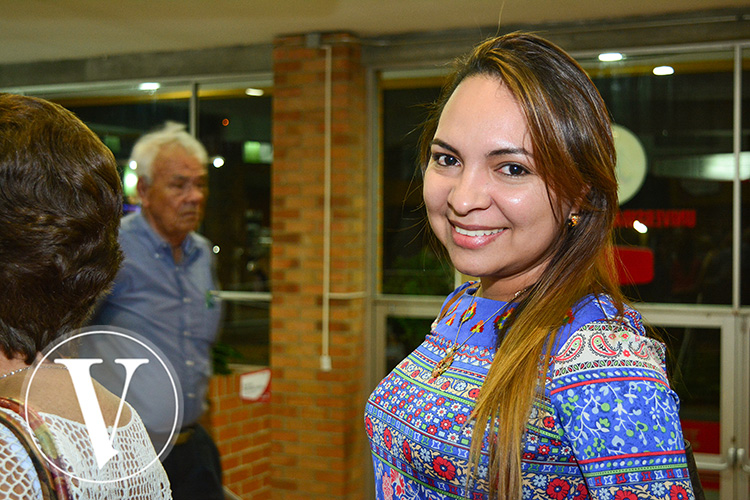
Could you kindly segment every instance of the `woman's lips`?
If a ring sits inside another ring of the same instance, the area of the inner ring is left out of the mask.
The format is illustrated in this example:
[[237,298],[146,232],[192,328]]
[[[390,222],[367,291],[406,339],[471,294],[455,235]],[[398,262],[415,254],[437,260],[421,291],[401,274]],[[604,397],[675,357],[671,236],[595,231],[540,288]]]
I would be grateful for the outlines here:
[[472,237],[487,236],[501,232],[504,229],[489,229],[471,230],[462,228],[457,226],[453,226],[456,232],[459,234]]
[[507,228],[495,228],[491,229],[487,228],[471,229],[452,224],[453,232],[452,234],[454,243],[460,247],[468,249],[475,249],[486,245],[495,240],[500,235],[505,232]]

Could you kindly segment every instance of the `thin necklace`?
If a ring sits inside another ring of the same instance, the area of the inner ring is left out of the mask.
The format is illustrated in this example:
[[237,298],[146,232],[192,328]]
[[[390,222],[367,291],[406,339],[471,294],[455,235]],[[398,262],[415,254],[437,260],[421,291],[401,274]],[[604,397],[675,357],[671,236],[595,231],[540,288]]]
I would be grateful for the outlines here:
[[[0,379],[3,379],[32,368],[35,365],[33,364],[12,371],[4,374],[0,374]],[[58,368],[62,369],[66,369],[66,367],[61,365],[55,365],[44,363],[40,365],[39,364],[39,368],[51,368],[55,369]]]
[[[471,309],[475,303],[481,287],[481,283],[472,297],[472,301],[468,308],[462,313],[454,342],[452,346],[447,349],[442,359],[436,364],[431,373],[433,379],[437,378],[443,374],[453,363],[456,352],[462,348],[473,336],[478,331],[482,331],[479,328],[473,329],[471,333],[461,344],[457,345],[462,325],[474,316],[467,314]],[[501,306],[485,320],[481,321],[482,325],[505,310],[509,308],[520,295],[527,291],[531,287],[526,287],[514,293],[514,297]]]
[[0,375],[0,379],[3,379],[11,376],[29,369],[34,365],[29,365],[24,367],[23,367],[4,374]]

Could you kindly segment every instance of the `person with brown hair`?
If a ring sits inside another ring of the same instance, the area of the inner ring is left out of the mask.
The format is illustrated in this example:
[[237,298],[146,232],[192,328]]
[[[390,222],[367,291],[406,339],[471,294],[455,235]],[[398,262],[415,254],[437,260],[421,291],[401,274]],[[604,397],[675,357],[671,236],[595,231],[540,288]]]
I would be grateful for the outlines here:
[[[58,105],[36,98],[0,93],[0,299],[0,497],[10,499],[72,498],[77,499],[121,498],[150,500],[171,498],[169,482],[137,412],[101,386],[92,382],[105,425],[113,429],[110,442],[117,455],[101,465],[95,452],[71,376],[66,375],[64,366],[44,361],[44,353],[82,326],[100,296],[109,288],[118,271],[122,258],[117,236],[122,209],[122,189],[115,159],[107,147],[72,113]],[[33,394],[24,385],[33,368]]]
[[627,304],[620,290],[613,260],[612,231],[617,208],[616,157],[608,112],[596,88],[579,65],[559,47],[533,34],[514,33],[486,40],[459,62],[424,128],[419,149],[424,201],[430,226],[459,272],[479,279],[462,285],[449,295],[426,340],[381,382],[367,401],[365,424],[373,452],[377,499],[439,499],[602,498],[622,500],[649,498],[692,498],[692,493],[678,411],[680,402],[667,381],[663,345],[646,335],[640,315]]

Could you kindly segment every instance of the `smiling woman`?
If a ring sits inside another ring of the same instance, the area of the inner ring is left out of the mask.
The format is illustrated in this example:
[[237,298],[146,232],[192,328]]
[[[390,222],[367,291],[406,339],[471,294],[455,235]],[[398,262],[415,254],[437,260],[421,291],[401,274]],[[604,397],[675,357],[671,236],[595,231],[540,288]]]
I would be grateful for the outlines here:
[[513,95],[498,79],[486,76],[474,76],[462,81],[446,105],[431,144],[430,157],[424,176],[424,199],[431,227],[440,241],[446,248],[455,267],[468,276],[483,276],[483,293],[486,298],[508,300],[518,291],[536,282],[549,261],[554,242],[564,231],[563,220],[576,210],[567,207],[567,214],[556,214],[544,181],[537,173],[525,116]]
[[448,296],[425,341],[383,380],[368,400],[365,420],[372,447],[378,498],[503,498],[689,498],[691,488],[678,413],[679,399],[669,386],[664,365],[664,346],[646,335],[640,314],[626,304],[615,280],[611,243],[617,200],[614,145],[607,111],[596,89],[581,68],[564,51],[537,36],[515,33],[487,40],[461,61],[424,127],[420,149],[424,200],[430,225],[457,270],[480,280],[463,284]]

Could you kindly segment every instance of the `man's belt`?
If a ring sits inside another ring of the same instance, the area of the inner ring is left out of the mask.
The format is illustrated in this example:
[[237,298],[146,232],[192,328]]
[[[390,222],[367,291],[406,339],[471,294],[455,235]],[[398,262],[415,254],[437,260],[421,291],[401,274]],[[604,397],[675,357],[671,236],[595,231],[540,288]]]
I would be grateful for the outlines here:
[[186,443],[193,435],[195,431],[195,426],[188,426],[190,427],[185,427],[178,433],[173,437],[172,442],[173,445],[180,445]]

